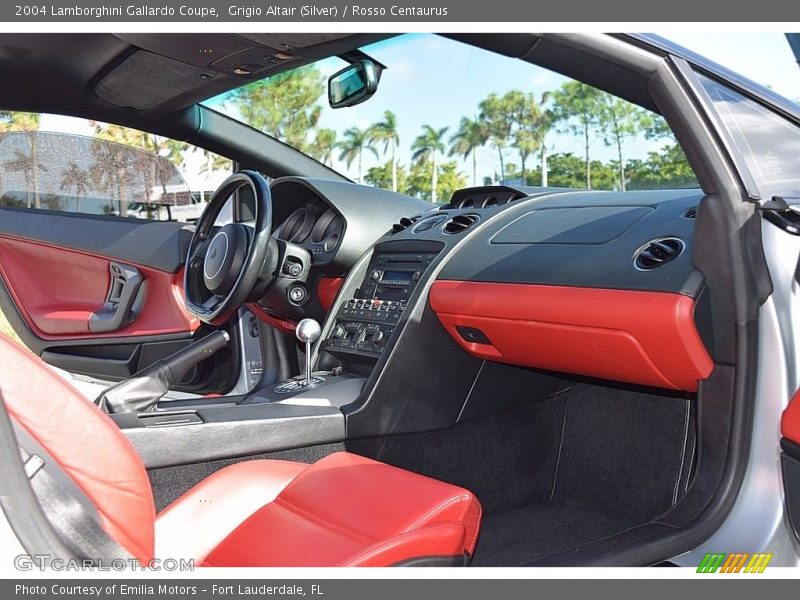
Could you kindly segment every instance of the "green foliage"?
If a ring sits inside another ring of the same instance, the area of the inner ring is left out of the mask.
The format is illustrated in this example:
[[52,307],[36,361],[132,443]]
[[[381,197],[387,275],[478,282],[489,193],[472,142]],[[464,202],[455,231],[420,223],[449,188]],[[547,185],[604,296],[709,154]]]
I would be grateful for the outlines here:
[[649,152],[646,160],[631,160],[627,162],[625,170],[629,180],[627,189],[637,189],[641,190],[652,189],[697,187],[696,178],[680,146],[676,143],[670,143],[662,148],[659,152]]
[[570,81],[565,83],[557,90],[552,93],[551,98],[553,103],[552,116],[562,132],[583,137],[584,144],[585,188],[592,189],[592,179],[590,149],[592,138],[592,132],[600,126],[604,109],[604,99],[602,93],[597,89],[577,81]]
[[465,159],[471,156],[472,160],[472,181],[473,185],[477,185],[477,150],[482,147],[488,142],[489,136],[489,131],[486,122],[477,117],[475,118],[462,117],[458,129],[449,139],[450,147],[449,152],[449,156],[458,155]]
[[[409,170],[402,165],[397,165],[397,172],[398,192],[428,200],[432,198],[432,161],[420,161],[413,164]],[[459,172],[457,163],[453,161],[437,164],[437,189],[436,202],[443,203],[448,201],[455,190],[463,188],[467,185],[467,178]],[[365,183],[380,188],[389,189],[392,182],[392,164],[390,160],[380,165],[370,168],[365,175]]]
[[436,172],[437,187],[435,196],[432,189],[433,173],[433,162],[415,162],[409,174],[406,187],[404,188],[403,193],[439,203],[447,202],[455,190],[467,187],[467,178],[458,171],[458,166],[455,161],[451,161],[437,165]]
[[324,164],[329,165],[332,161],[334,152],[338,146],[337,143],[337,134],[335,130],[323,128],[316,132],[314,140],[310,145],[308,149],[310,155]]
[[[381,189],[392,189],[392,162],[390,160],[380,165],[369,168],[365,176],[365,183]],[[407,193],[408,185],[408,174],[406,169],[402,165],[398,164],[396,169],[397,177],[397,191],[403,193]]]
[[[585,188],[585,161],[572,153],[557,153],[548,157],[548,186],[553,187],[561,187],[577,189]],[[604,163],[596,160],[591,162],[592,178],[594,189],[610,190],[615,189],[617,182],[616,165],[612,163]],[[541,167],[537,166],[536,168],[528,172],[527,179],[529,184],[537,185],[541,179]],[[508,177],[516,178],[521,177],[520,172]]]
[[300,150],[305,150],[308,142],[308,135],[317,125],[323,108],[319,102],[324,90],[324,78],[316,66],[305,66],[252,83],[233,92],[231,100],[246,123]]
[[0,111],[0,133],[15,131],[38,131],[40,123],[40,114],[36,113],[13,111]]
[[610,95],[603,93],[603,102],[599,125],[606,145],[615,147],[617,151],[618,183],[617,189],[625,191],[626,187],[626,180],[625,173],[622,167],[625,163],[624,159],[623,148],[625,141],[637,137],[643,132],[654,130],[658,127],[652,114],[628,102]]

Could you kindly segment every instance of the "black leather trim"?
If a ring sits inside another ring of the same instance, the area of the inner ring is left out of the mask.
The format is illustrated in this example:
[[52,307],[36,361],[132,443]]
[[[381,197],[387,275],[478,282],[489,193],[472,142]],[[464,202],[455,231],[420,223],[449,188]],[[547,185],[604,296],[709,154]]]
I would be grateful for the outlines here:
[[34,209],[0,208],[0,235],[11,236],[93,254],[112,259],[117,259],[171,273],[177,273],[182,266],[191,233],[184,223],[150,221],[140,219],[39,210]]

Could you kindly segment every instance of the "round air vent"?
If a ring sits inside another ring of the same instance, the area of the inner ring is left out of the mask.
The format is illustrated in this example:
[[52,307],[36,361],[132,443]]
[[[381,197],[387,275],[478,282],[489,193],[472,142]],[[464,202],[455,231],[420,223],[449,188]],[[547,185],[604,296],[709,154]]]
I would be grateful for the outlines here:
[[650,241],[639,249],[634,255],[634,266],[638,269],[644,271],[648,271],[659,267],[675,259],[683,252],[685,245],[683,241],[678,238],[667,237]]
[[457,215],[447,221],[443,227],[443,232],[446,234],[458,234],[464,232],[478,222],[480,218],[478,215],[470,214],[463,215]]
[[413,233],[418,233],[422,232],[427,231],[441,224],[447,219],[447,215],[435,215],[419,221],[413,229]]

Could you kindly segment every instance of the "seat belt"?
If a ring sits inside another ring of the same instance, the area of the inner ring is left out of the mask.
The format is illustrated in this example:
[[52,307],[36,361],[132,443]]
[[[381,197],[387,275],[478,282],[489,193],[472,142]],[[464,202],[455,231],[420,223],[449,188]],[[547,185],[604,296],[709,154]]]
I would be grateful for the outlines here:
[[106,562],[119,559],[126,561],[134,560],[132,555],[115,541],[103,530],[97,510],[90,500],[77,485],[37,441],[12,418],[13,424],[25,470],[34,491],[48,519],[64,542],[78,557],[95,562],[99,560]]

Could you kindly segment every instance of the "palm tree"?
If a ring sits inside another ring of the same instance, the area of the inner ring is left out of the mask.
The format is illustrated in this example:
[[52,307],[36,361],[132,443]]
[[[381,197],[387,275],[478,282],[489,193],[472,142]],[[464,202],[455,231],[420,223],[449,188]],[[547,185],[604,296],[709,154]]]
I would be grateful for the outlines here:
[[[0,111],[0,133],[9,132],[26,132],[30,148],[28,167],[30,172],[25,174],[33,193],[34,208],[42,208],[38,189],[38,173],[40,166],[37,155],[37,141],[36,134],[40,125],[40,114],[36,113],[12,111]],[[21,157],[17,156],[17,168],[24,162],[18,161]],[[30,209],[30,196],[27,203]]]
[[379,155],[370,141],[368,130],[363,130],[356,127],[351,127],[344,131],[344,140],[337,145],[341,149],[339,160],[344,160],[348,168],[352,165],[353,161],[357,159],[358,167],[358,177],[359,183],[363,183],[363,168],[362,157],[365,150],[370,151],[377,159]]
[[484,146],[488,142],[489,136],[485,122],[478,118],[471,119],[467,117],[462,117],[459,125],[459,129],[449,138],[450,146],[449,155],[459,154],[464,159],[471,155],[472,159],[473,181],[473,186],[477,184],[477,149]]
[[413,160],[418,160],[431,163],[432,168],[431,187],[431,198],[432,202],[436,202],[438,198],[437,190],[438,176],[437,153],[445,151],[444,137],[449,127],[444,127],[437,130],[429,125],[423,127],[423,133],[417,137],[411,147]]
[[369,129],[369,137],[371,143],[378,143],[383,142],[384,146],[383,151],[385,155],[391,146],[392,182],[392,191],[396,192],[398,187],[397,180],[397,158],[396,153],[399,142],[398,126],[396,115],[392,112],[388,110],[384,112],[383,119],[373,125]]
[[311,155],[324,164],[330,166],[333,156],[334,151],[337,146],[337,134],[335,130],[326,128],[322,128],[317,131],[314,142],[311,146]]
[[87,192],[89,180],[89,174],[87,170],[82,169],[76,161],[72,161],[62,174],[61,189],[68,192],[75,190],[76,207],[75,212],[81,213],[81,199]]

